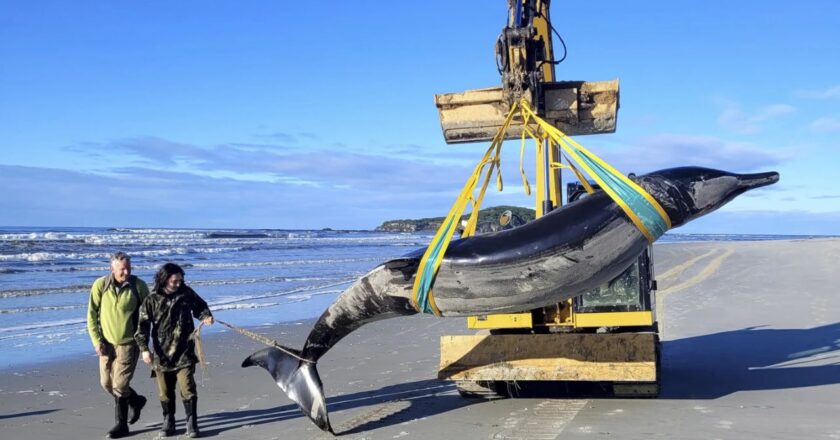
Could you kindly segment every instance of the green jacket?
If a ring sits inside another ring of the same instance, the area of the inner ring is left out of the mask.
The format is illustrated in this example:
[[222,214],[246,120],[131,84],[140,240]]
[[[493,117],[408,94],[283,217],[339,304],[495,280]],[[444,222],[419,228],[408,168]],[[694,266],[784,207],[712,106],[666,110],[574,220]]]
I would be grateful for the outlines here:
[[119,345],[134,343],[133,337],[137,326],[137,313],[143,301],[150,294],[147,284],[136,276],[130,275],[127,281],[118,287],[111,274],[96,280],[92,285],[89,299],[87,319],[88,332],[94,347],[103,342]]
[[154,359],[156,371],[173,371],[193,365],[198,361],[195,353],[194,342],[190,337],[195,328],[193,318],[203,320],[212,315],[206,302],[192,289],[188,286],[182,285],[175,293],[169,294],[152,293],[144,302],[140,310],[138,326],[135,339],[142,352],[149,350],[148,342],[151,337],[156,355]]

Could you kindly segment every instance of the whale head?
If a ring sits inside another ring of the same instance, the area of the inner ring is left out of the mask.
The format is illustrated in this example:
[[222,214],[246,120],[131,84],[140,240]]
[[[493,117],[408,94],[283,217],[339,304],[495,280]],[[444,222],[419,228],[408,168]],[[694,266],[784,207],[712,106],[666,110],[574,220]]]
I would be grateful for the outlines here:
[[637,182],[651,194],[668,214],[671,220],[672,227],[676,227],[716,210],[744,192],[775,183],[779,180],[779,173],[769,172],[750,174],[740,174],[700,167],[680,167],[657,171],[636,178]]

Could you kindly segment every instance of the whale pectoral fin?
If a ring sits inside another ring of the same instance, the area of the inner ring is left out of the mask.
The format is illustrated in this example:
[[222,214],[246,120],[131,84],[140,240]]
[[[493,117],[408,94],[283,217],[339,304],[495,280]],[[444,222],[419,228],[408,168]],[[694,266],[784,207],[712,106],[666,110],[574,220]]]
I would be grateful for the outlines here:
[[[302,361],[273,346],[254,353],[243,361],[242,367],[259,366],[267,370],[272,376],[277,384],[291,400],[298,404],[301,410],[322,430],[333,433],[329,420],[321,381],[314,363]],[[297,350],[287,349],[291,353],[299,354]]]

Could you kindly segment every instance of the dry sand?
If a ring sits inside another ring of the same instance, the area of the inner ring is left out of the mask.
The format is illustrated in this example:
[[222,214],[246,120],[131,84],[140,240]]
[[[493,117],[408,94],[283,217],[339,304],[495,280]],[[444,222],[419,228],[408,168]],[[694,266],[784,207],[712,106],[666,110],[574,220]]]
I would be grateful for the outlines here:
[[[672,439],[840,439],[840,239],[666,244],[655,247],[659,316],[663,335],[662,393],[659,399],[614,399],[590,393],[568,397],[552,395],[492,401],[462,400],[451,383],[436,380],[439,335],[469,333],[463,319],[403,318],[371,324],[344,339],[318,363],[334,427],[343,439],[449,438],[472,439]],[[22,371],[0,371],[0,439],[100,439],[113,422],[112,403],[99,387],[94,354]],[[239,368],[241,360],[261,346],[237,334],[228,332],[204,337],[210,367],[199,391],[199,423],[206,437],[249,439],[304,439],[332,437],[319,431],[279,390],[264,370]],[[133,386],[150,400],[131,438],[155,438],[161,415],[147,367],[140,365]],[[292,346],[300,346],[312,322],[255,329]],[[183,433],[181,405],[177,413],[179,433]]]

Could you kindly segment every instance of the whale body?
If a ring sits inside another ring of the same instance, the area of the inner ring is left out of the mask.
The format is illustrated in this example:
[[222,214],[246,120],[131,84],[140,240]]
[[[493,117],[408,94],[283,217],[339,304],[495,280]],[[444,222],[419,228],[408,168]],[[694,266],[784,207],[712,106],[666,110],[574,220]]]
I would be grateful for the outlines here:
[[[435,303],[443,317],[527,311],[573,298],[616,277],[632,264],[649,243],[620,207],[602,190],[568,204],[524,225],[512,229],[451,241],[433,283]],[[359,279],[336,299],[321,316],[312,329],[302,350],[269,347],[247,357],[241,366],[261,366],[271,374],[278,385],[321,430],[332,432],[321,382],[316,367],[317,361],[343,337],[369,322],[418,313],[410,299],[420,260],[426,249],[420,249],[403,257],[384,262]],[[699,167],[682,167],[663,170],[631,178],[655,199],[669,216],[672,227],[677,227],[715,210],[746,191],[775,183],[779,178],[778,172],[739,174]]]

